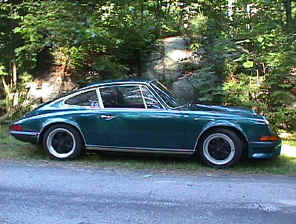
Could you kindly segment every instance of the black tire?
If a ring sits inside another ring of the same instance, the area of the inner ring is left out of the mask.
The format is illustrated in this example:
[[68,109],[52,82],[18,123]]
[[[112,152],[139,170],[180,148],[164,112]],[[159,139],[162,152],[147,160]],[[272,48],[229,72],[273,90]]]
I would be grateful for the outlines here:
[[241,157],[243,150],[243,143],[239,136],[233,131],[226,129],[218,129],[212,130],[203,135],[200,142],[198,149],[199,150],[199,154],[202,160],[206,165],[217,168],[225,168],[233,165],[239,161]]
[[58,124],[50,127],[46,130],[43,139],[43,147],[50,157],[50,158],[58,160],[70,160],[74,159],[78,157],[84,152],[83,143],[80,133],[74,128],[71,126],[64,124]]

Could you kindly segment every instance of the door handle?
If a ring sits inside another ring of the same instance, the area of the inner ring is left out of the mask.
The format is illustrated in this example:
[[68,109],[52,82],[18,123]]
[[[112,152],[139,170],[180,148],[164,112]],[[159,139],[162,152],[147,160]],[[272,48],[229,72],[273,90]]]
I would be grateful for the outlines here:
[[100,115],[100,118],[106,120],[111,120],[117,116],[109,115]]

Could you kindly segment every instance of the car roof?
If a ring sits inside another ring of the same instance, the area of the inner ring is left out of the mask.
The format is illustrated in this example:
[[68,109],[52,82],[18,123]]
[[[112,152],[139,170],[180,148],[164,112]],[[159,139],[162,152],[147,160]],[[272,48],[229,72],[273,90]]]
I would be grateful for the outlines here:
[[115,84],[127,84],[144,83],[149,83],[153,82],[153,80],[143,79],[121,79],[117,80],[106,80],[95,83],[90,84],[85,87],[78,89],[80,90],[87,89],[93,87]]
[[47,102],[42,104],[35,109],[36,110],[38,110],[40,108],[50,104],[56,101],[61,99],[78,92],[96,87],[107,85],[120,84],[137,84],[150,83],[154,81],[155,80],[141,79],[120,79],[118,80],[106,80],[95,83],[90,84],[82,88],[80,88],[65,94]]

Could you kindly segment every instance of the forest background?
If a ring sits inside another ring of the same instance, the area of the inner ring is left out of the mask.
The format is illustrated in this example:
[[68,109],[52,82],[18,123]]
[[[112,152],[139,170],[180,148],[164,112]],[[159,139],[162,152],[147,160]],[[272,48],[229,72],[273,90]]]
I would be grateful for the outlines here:
[[[192,50],[196,52],[202,49],[206,52],[207,62],[198,71],[198,78],[211,72],[218,77],[219,88],[213,86],[207,80],[191,77],[190,82],[206,83],[196,90],[196,103],[201,103],[251,107],[270,119],[275,128],[290,131],[296,131],[296,1],[290,0],[126,0],[43,0],[0,0],[0,122],[17,118],[32,108],[35,104],[28,99],[29,86],[40,72],[57,63],[64,73],[76,75],[79,87],[101,80],[141,77],[140,70],[143,57],[151,52],[161,39],[174,36],[181,36],[190,40]],[[195,69],[195,63],[186,64],[186,76],[190,77],[191,71]]]

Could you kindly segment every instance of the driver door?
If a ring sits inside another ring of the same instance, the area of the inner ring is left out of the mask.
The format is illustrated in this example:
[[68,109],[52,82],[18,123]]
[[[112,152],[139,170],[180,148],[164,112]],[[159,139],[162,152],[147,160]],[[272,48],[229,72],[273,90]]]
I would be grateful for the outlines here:
[[177,111],[169,111],[163,108],[159,102],[146,86],[135,84],[136,85],[127,84],[125,85],[120,85],[108,86],[99,88],[99,91],[103,106],[101,110],[98,111],[98,121],[96,130],[97,134],[98,145],[106,147],[127,148],[137,150],[144,150],[142,149],[153,150],[182,151],[184,147],[185,131],[185,117]]

